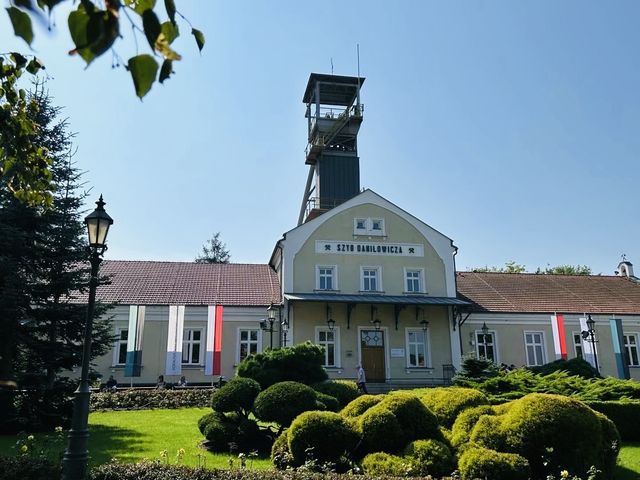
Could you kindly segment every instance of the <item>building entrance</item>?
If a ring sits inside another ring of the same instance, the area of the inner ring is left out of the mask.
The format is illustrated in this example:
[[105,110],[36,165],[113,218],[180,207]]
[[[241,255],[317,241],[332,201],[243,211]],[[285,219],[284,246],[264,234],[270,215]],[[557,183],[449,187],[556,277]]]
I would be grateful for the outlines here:
[[360,334],[361,350],[361,364],[365,372],[367,381],[370,382],[384,382],[386,377],[385,372],[385,357],[384,332],[379,330],[361,330]]

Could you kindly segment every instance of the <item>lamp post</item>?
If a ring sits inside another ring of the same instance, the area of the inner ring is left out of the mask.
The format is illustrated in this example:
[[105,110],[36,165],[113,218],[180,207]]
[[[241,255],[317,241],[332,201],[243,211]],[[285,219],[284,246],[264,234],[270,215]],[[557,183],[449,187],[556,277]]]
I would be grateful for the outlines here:
[[330,331],[333,331],[335,327],[335,321],[332,317],[332,312],[331,308],[327,303],[326,310],[326,319],[327,325]]
[[282,319],[282,311],[280,307],[279,309],[280,317],[281,329],[283,333],[283,344],[285,348],[287,345],[287,336],[289,328],[289,323],[287,318]]
[[87,313],[83,339],[83,350],[81,368],[80,384],[74,394],[73,414],[68,439],[68,445],[63,457],[63,480],[82,480],[86,478],[88,459],[88,453],[87,446],[89,434],[88,427],[90,388],[88,377],[91,352],[93,321],[99,266],[102,260],[102,256],[107,249],[106,238],[113,221],[104,209],[105,203],[101,195],[98,201],[96,209],[85,218],[84,222],[87,227],[89,242],[88,250],[91,267]]
[[587,331],[583,331],[582,334],[583,338],[588,340],[592,345],[592,349],[595,369],[599,372],[598,360],[597,356],[596,345],[597,342],[595,338],[595,322],[592,318],[590,314],[589,314],[586,322],[587,326]]
[[[270,349],[273,349],[273,325],[275,321],[275,316],[277,307],[273,303],[267,308],[268,318],[264,319],[260,322],[260,326],[263,331],[268,331],[270,334]],[[266,326],[268,321],[268,327]]]

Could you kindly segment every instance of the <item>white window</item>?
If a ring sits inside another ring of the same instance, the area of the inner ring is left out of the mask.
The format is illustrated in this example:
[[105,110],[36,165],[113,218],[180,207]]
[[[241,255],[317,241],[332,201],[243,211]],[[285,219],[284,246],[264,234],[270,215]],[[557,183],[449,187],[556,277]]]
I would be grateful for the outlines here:
[[361,267],[361,290],[369,292],[377,292],[382,291],[381,285],[380,274],[380,267]]
[[316,266],[316,290],[337,290],[337,276],[336,274],[337,270],[337,266]]
[[484,335],[481,330],[475,330],[476,346],[476,354],[478,358],[483,358],[491,361],[497,364],[498,358],[496,348],[496,340],[495,332],[491,331]]
[[584,354],[582,340],[582,336],[580,332],[572,332],[573,343],[575,356],[577,358],[584,358]]
[[354,222],[355,229],[356,233],[366,233],[367,229],[367,219],[365,218],[356,218]]
[[324,348],[324,361],[323,365],[326,367],[340,367],[339,327],[334,327],[333,331],[324,327],[316,327],[316,343]]
[[371,219],[371,230],[374,232],[378,233],[379,235],[383,235],[384,227],[384,220],[382,219]]
[[638,333],[631,333],[624,336],[623,334],[628,364],[630,366],[640,366],[640,361],[638,353]]
[[407,367],[414,368],[425,368],[430,367],[430,363],[428,353],[429,340],[428,337],[428,332],[421,329],[413,328],[406,328],[406,355]]
[[128,328],[118,328],[116,332],[116,339],[114,347],[114,365],[122,365],[126,364],[127,351],[128,335]]
[[239,363],[241,361],[250,355],[255,354],[259,352],[259,344],[261,337],[261,331],[258,329],[239,329],[238,334],[238,348],[237,350],[238,354],[237,359]]
[[197,365],[202,364],[202,355],[203,351],[202,346],[202,329],[185,328],[183,334],[182,357],[182,364]]
[[423,269],[405,269],[405,293],[423,293],[425,290],[423,286],[424,285],[423,278]]
[[382,236],[386,235],[385,234],[385,223],[383,218],[367,218],[354,218],[354,235]]
[[537,366],[544,365],[545,361],[544,332],[524,332],[527,366]]

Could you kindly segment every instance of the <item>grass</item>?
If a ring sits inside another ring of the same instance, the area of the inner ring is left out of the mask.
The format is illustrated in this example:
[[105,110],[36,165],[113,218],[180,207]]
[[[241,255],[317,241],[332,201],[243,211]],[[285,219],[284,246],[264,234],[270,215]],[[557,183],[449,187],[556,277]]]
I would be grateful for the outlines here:
[[615,480],[638,480],[640,477],[640,443],[625,443],[622,447],[618,457],[618,463],[615,475]]

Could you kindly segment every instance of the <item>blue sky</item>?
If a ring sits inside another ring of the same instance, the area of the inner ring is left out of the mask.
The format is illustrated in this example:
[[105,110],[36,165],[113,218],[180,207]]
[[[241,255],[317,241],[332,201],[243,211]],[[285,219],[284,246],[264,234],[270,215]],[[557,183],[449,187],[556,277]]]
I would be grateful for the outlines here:
[[[76,136],[77,160],[94,198],[103,193],[114,222],[106,257],[114,259],[192,260],[212,233],[220,231],[236,263],[266,263],[278,238],[296,224],[308,168],[304,164],[306,133],[302,95],[310,72],[329,73],[332,58],[335,74],[356,75],[356,44],[360,44],[361,74],[367,78],[361,96],[366,108],[359,143],[362,187],[370,188],[453,239],[459,248],[458,269],[516,261],[531,269],[565,263],[590,265],[596,273],[611,274],[623,253],[640,268],[638,201],[640,138],[640,2],[534,1],[387,2],[373,1],[177,1],[179,10],[206,35],[207,43],[200,56],[184,21],[176,48],[184,57],[175,66],[176,74],[162,86],[157,84],[142,103],[135,97],[131,80],[124,68],[111,69],[112,55],[106,54],[85,70],[82,60],[66,55],[71,47],[64,9],[56,14],[53,34],[37,29],[34,52],[46,62],[50,92],[63,107]],[[4,11],[0,17],[0,51],[27,50],[23,42],[14,38]],[[136,53],[131,31],[124,27],[115,51],[124,59]],[[139,36],[140,53],[148,53],[145,39]]]

